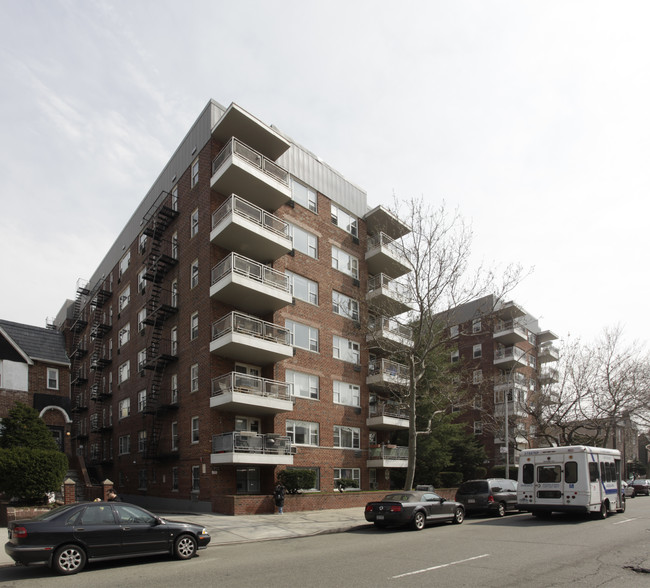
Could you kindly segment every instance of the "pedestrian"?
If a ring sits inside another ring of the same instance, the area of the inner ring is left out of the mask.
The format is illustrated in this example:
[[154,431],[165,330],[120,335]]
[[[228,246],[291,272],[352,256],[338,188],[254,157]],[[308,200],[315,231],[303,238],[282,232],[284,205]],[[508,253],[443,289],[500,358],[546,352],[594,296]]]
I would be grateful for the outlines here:
[[278,514],[283,514],[283,509],[286,490],[283,484],[279,480],[274,491],[274,498],[275,504],[278,509]]
[[121,501],[121,500],[114,490],[115,489],[111,489],[108,493],[107,497],[107,501]]

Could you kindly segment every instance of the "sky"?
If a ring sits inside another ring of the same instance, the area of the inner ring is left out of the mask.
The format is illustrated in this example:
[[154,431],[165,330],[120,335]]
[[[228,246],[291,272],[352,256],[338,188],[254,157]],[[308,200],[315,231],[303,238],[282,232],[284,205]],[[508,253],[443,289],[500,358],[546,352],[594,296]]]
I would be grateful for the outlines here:
[[607,328],[621,326],[628,341],[645,347],[650,273],[645,268],[648,251],[647,199],[650,171],[650,3],[646,1],[550,0],[365,1],[247,0],[0,0],[0,226],[0,318],[38,326],[55,316],[67,298],[74,298],[78,279],[87,281],[210,98],[226,106],[233,101],[266,123],[274,125],[368,192],[368,205],[391,205],[394,198],[418,197],[459,212],[472,225],[474,259],[498,267],[519,264],[532,272],[511,294],[514,299],[561,339],[593,340]]

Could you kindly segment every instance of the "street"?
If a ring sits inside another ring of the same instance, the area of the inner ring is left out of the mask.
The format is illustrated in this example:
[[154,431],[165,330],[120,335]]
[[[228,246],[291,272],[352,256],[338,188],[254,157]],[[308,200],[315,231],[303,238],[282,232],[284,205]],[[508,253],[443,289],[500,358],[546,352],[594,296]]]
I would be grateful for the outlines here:
[[217,585],[221,588],[248,586],[284,587],[288,585],[324,587],[353,585],[357,588],[383,586],[478,586],[489,587],[613,586],[631,588],[650,585],[650,509],[650,498],[639,497],[628,501],[627,511],[600,521],[556,515],[549,521],[538,520],[527,514],[510,514],[503,518],[469,518],[461,525],[430,526],[419,532],[404,530],[379,530],[370,525],[351,532],[295,539],[209,547],[191,561],[173,561],[166,557],[157,557],[143,562],[127,561],[90,564],[86,571],[71,577],[56,576],[47,568],[12,567],[0,569],[0,584],[16,587],[86,587],[90,584],[95,588],[172,586],[187,585],[189,577],[193,585]]

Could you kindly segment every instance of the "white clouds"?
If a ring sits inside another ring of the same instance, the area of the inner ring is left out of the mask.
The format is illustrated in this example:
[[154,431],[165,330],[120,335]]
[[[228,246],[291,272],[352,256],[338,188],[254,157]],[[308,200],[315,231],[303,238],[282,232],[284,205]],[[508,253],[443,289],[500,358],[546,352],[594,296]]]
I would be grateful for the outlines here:
[[[369,204],[389,203],[393,194],[447,201],[473,220],[477,256],[503,264],[516,260],[537,270],[514,294],[531,313],[544,315],[543,326],[561,332],[593,329],[623,321],[639,338],[644,331],[637,318],[649,285],[638,268],[638,252],[647,252],[645,188],[648,184],[650,40],[645,30],[650,7],[644,2],[605,3],[596,1],[530,2],[487,0],[444,2],[331,1],[326,3],[192,0],[181,3],[170,0],[97,2],[70,0],[42,3],[26,1],[0,3],[0,17],[11,25],[0,42],[3,106],[0,116],[0,201],[8,222],[8,259],[27,251],[41,274],[92,235],[100,235],[96,252],[65,259],[65,296],[53,290],[18,310],[29,296],[21,287],[1,289],[0,305],[12,311],[5,318],[41,324],[44,316],[55,314],[63,298],[73,296],[76,277],[90,275],[209,98],[226,104],[233,100],[265,121],[276,125],[369,192]],[[23,284],[21,264],[11,262],[12,283]],[[51,255],[46,261],[38,252],[44,243]]]

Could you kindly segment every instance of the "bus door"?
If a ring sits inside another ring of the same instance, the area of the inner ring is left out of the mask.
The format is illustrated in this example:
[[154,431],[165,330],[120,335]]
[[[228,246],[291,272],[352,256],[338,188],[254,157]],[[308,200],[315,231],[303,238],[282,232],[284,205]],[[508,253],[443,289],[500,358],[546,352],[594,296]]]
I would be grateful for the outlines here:
[[559,455],[545,455],[537,457],[536,470],[534,500],[536,504],[556,505],[560,505],[564,504],[563,478],[563,456]]
[[602,490],[603,490],[601,482],[600,468],[597,456],[592,453],[588,454],[588,461],[589,481],[590,489],[588,503],[592,505],[602,503]]

